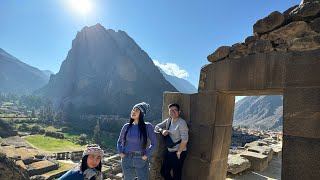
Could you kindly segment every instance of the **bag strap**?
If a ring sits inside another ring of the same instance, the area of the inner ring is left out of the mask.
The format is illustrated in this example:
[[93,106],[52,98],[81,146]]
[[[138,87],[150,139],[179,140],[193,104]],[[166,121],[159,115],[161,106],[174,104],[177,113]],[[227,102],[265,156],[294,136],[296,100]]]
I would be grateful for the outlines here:
[[170,129],[172,118],[169,118],[169,120],[168,131]]
[[[180,140],[174,143],[174,145],[180,144],[182,140],[180,138]],[[169,119],[169,122],[168,131],[171,125],[172,118]]]

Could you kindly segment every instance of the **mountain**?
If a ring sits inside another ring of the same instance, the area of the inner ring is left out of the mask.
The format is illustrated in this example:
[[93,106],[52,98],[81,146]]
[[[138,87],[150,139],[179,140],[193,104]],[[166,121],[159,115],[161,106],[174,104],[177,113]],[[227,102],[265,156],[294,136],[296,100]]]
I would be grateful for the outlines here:
[[45,87],[38,91],[38,93],[51,98],[56,108],[60,108],[66,110],[71,109],[75,112],[87,114],[100,114],[119,115],[123,117],[128,117],[132,108],[135,104],[143,101],[148,102],[151,106],[149,110],[148,117],[160,119],[162,114],[162,101],[164,91],[170,91],[175,92],[177,91],[162,75],[159,70],[153,63],[148,54],[139,47],[132,38],[128,36],[125,32],[120,30],[116,32],[110,29],[105,29],[102,25],[98,24],[93,26],[83,28],[76,36],[72,43],[72,48],[70,49],[66,58],[63,62],[58,73],[54,75],[51,75],[49,83]]
[[24,63],[7,52],[0,48],[0,91],[8,93],[8,92],[17,93],[27,93],[39,88],[45,85],[50,79],[40,70]]
[[42,70],[42,72],[48,77],[48,81],[49,79],[51,75],[51,74],[55,74],[51,71],[49,70]]
[[253,128],[259,128],[265,130],[265,129],[276,130],[282,130],[283,126],[283,96],[248,96],[236,102],[235,106],[233,126],[245,126]]
[[184,79],[169,75],[163,71],[160,67],[158,67],[160,71],[166,80],[172,84],[179,92],[189,94],[197,93],[197,89],[188,81]]

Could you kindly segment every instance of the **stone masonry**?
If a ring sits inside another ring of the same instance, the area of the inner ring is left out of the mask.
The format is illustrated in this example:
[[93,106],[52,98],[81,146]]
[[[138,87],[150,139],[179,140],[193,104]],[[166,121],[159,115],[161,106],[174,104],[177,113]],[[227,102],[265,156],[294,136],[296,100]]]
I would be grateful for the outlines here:
[[[209,64],[201,69],[198,94],[164,93],[163,110],[163,120],[167,117],[167,105],[174,102],[181,105],[182,117],[187,120],[190,131],[190,139],[188,145],[188,153],[185,163],[183,174],[183,180],[226,180],[228,153],[230,144],[234,106],[234,97],[241,95],[283,95],[284,99],[283,149],[282,156],[282,180],[307,179],[320,179],[320,130],[320,48],[320,1],[306,0],[282,13],[278,12],[273,12],[268,16],[256,22],[253,27],[254,34],[245,39],[244,42],[234,44],[230,47],[226,46],[220,47],[208,57]],[[163,153],[155,153],[155,164],[151,168],[151,173],[158,173]],[[163,146],[159,146],[159,152]]]

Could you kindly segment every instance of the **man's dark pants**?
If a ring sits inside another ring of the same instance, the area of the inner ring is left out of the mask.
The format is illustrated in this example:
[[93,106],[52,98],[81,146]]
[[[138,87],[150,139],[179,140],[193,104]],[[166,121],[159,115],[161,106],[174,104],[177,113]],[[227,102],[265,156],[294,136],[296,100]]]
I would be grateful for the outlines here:
[[[165,180],[181,180],[182,173],[182,169],[184,161],[186,157],[187,152],[186,151],[182,151],[181,155],[179,160],[176,154],[176,150],[175,152],[169,152],[167,151],[166,155],[162,164],[161,171],[162,178],[163,176]],[[171,169],[173,172],[173,178],[171,175]]]

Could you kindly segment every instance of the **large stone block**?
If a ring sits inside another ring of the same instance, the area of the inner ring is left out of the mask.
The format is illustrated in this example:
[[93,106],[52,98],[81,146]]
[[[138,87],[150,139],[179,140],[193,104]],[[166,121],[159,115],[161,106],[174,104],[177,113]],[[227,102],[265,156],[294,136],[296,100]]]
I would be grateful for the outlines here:
[[257,171],[259,171],[263,170],[267,167],[268,163],[268,156],[266,155],[261,154],[253,152],[250,152],[249,151],[242,153],[240,156],[245,158],[248,159],[251,164],[251,168],[249,168]]
[[189,136],[190,136],[188,144],[188,152],[191,156],[199,158],[200,160],[210,162],[212,158],[211,155],[214,138],[213,136],[214,134],[214,130],[215,130],[213,126],[207,126],[191,123],[189,127]]
[[210,172],[208,177],[207,180],[224,180],[226,179],[227,171],[228,158],[227,158],[216,161],[211,162],[210,167]]
[[230,52],[231,48],[232,47],[226,46],[221,46],[210,55],[207,58],[209,62],[214,62],[224,58],[227,57]]
[[232,95],[239,95],[243,94],[247,95],[253,92],[253,94],[276,94],[275,91],[280,92],[283,87],[284,83],[284,78],[285,68],[284,70],[285,60],[292,58],[291,57],[291,53],[285,52],[271,52],[264,54],[256,54],[236,59],[228,59],[210,64],[201,69],[202,76],[200,82],[204,85],[200,86],[199,84],[199,91],[208,91],[217,90],[222,92],[226,91],[228,93],[235,93]]
[[212,154],[212,159],[210,160],[214,161],[223,159],[227,159],[231,142],[232,129],[232,125],[225,127],[215,127],[214,129],[213,142],[212,149],[210,149]]
[[284,135],[283,145],[282,166],[282,180],[299,180],[303,179],[308,180],[315,179],[319,179],[320,175],[320,155],[319,151],[320,147],[320,139],[310,138],[305,138],[289,136]]
[[188,154],[183,167],[183,175],[182,179],[187,180],[207,180],[209,176],[210,168],[210,162],[200,160],[198,157],[192,157],[192,156]]
[[227,171],[233,174],[237,174],[246,170],[249,168],[250,168],[251,164],[248,159],[234,155],[229,155],[228,158],[228,167],[227,165],[228,170]]
[[191,95],[190,111],[191,110],[192,111],[190,121],[191,119],[191,123],[196,123],[200,125],[213,126],[215,122],[215,117],[217,101],[217,93],[215,92],[200,92],[197,94]]
[[253,152],[255,152],[261,154],[269,156],[268,157],[268,162],[270,162],[272,160],[273,156],[273,149],[271,147],[265,146],[255,146],[248,148],[248,151]]
[[283,121],[284,133],[286,135],[297,136],[311,138],[320,138],[320,133],[319,129],[320,125],[320,87],[315,88],[286,88],[284,91],[284,123]]
[[276,11],[274,12],[273,12],[266,17],[257,21],[254,25],[253,27],[253,31],[257,33],[264,33],[272,30],[281,25],[284,21],[285,20],[284,15],[277,11]]
[[311,87],[320,86],[320,70],[319,72],[320,66],[320,49],[316,50],[299,52],[292,52],[292,54],[291,58],[287,59],[285,64],[286,68],[285,75],[285,87]]
[[282,39],[288,41],[289,41],[297,37],[302,33],[310,34],[316,35],[317,33],[311,29],[311,28],[306,22],[302,21],[294,21],[296,22],[292,22],[287,25],[280,28],[269,33],[267,37],[267,39],[272,40],[270,41],[275,41],[278,39]]
[[215,121],[215,126],[228,126],[232,125],[233,120],[233,116],[235,104],[235,100],[234,96],[226,94],[220,93],[219,92],[217,99],[217,105]]
[[182,179],[185,180],[224,180],[226,179],[227,167],[227,159],[211,162],[202,161],[197,158],[188,156],[186,160],[183,169],[183,175]]

